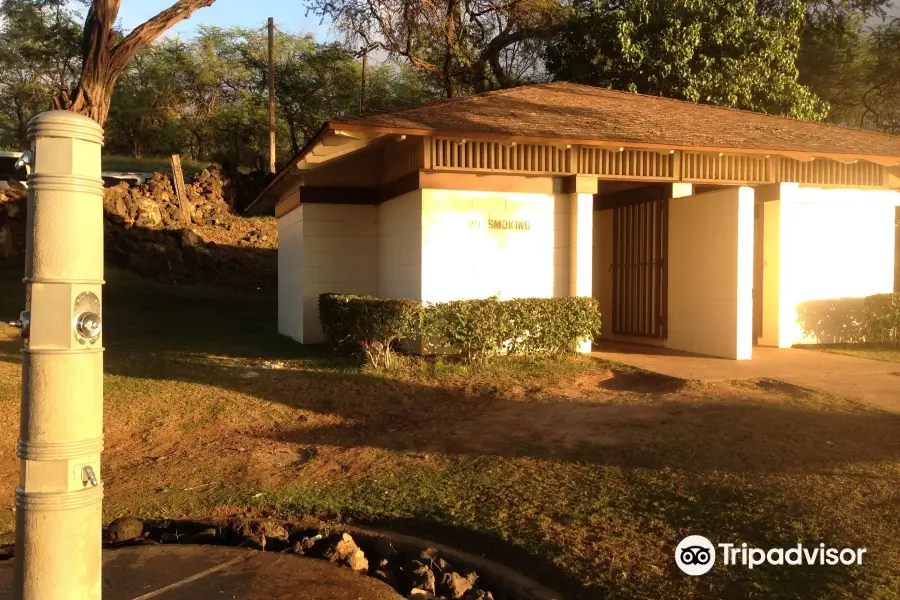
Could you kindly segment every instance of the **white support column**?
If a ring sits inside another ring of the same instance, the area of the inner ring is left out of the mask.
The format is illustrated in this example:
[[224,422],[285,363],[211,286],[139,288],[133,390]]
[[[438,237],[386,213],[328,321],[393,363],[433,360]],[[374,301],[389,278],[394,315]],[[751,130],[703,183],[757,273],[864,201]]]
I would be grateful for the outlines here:
[[[584,193],[576,193],[571,195],[570,222],[570,267],[569,271],[570,285],[570,295],[574,297],[584,296],[590,298],[593,294],[593,242],[594,200],[592,194]],[[593,340],[586,340],[580,344],[578,351],[584,353],[591,352]]]
[[780,330],[789,333],[790,327],[781,328],[780,299],[780,286],[781,226],[780,219],[781,203],[780,199],[761,202],[758,209],[762,211],[760,223],[763,228],[763,242],[762,253],[763,257],[762,272],[762,331],[758,342],[760,346],[775,347],[790,347],[791,343],[789,334],[783,340],[780,335]]

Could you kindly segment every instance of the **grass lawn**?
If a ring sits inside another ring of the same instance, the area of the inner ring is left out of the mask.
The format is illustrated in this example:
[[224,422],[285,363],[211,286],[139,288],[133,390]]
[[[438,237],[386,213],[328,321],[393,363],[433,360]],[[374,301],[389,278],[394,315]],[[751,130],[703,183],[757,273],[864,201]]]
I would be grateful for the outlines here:
[[[691,385],[588,358],[546,363],[502,359],[477,372],[445,361],[411,361],[394,374],[371,373],[274,334],[275,299],[268,295],[149,283],[122,272],[109,271],[105,300],[105,517],[109,520],[122,515],[196,517],[265,512],[293,519],[306,516],[376,524],[418,534],[497,558],[566,592],[569,598],[638,600],[725,599],[900,599],[900,417],[840,400],[759,382]],[[673,547],[688,534],[706,535],[715,542],[747,543],[764,548],[826,545],[868,549],[863,566],[726,568],[719,564],[706,576],[691,578],[676,570]],[[0,531],[12,536],[21,357],[14,331],[0,326],[0,472],[3,482]],[[0,316],[16,316],[22,304],[21,269],[0,271]]]
[[848,344],[842,344],[838,345],[804,346],[804,348],[829,353],[846,355],[881,361],[900,363],[900,346],[882,345]]

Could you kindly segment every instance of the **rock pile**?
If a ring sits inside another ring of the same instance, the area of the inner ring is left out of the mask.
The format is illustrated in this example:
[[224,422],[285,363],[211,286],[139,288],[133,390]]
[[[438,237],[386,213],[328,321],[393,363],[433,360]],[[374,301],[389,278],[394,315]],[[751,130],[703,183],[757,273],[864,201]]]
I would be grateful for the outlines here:
[[[106,258],[108,263],[168,283],[194,282],[274,289],[277,269],[277,227],[272,219],[244,219],[234,214],[230,182],[219,169],[201,171],[186,188],[187,201],[180,203],[169,177],[157,173],[144,184],[134,186],[124,183],[105,189],[104,197]],[[25,236],[27,203],[24,190],[0,190],[0,260],[24,256]]]
[[414,549],[407,547],[398,550],[387,537],[356,539],[344,530],[297,528],[268,519],[259,520],[237,519],[217,527],[195,522],[161,521],[141,521],[131,516],[112,522],[106,530],[105,539],[112,544],[135,543],[186,543],[240,546],[261,550],[292,553],[325,560],[344,566],[356,572],[380,579],[411,600],[503,600],[506,596],[482,589],[478,573],[461,565],[451,564],[436,548]]
[[125,182],[105,190],[104,207],[110,221],[129,227],[135,226],[148,229],[189,227],[193,225],[205,225],[216,219],[226,219],[232,212],[231,196],[227,192],[228,181],[220,170],[203,170],[186,189],[187,201],[180,203],[171,181],[167,176],[157,173],[144,184],[133,186]]
[[0,260],[18,256],[24,255],[25,248],[26,207],[24,190],[0,190]]

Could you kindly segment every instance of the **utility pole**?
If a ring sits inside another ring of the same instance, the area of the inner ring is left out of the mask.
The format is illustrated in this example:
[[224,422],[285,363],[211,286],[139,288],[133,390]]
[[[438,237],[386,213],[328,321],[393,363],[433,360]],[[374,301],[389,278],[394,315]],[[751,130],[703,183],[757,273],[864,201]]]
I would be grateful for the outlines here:
[[274,53],[274,18],[270,17],[268,20],[268,80],[269,104],[269,173],[276,173],[276,123],[275,100],[275,76]]
[[368,47],[364,46],[361,50],[362,56],[361,88],[360,89],[360,112],[365,112],[366,77],[368,64]]
[[368,44],[361,47],[360,51],[355,56],[362,59],[361,85],[360,90],[360,112],[365,112],[366,106],[366,81],[368,65],[368,53],[377,48],[378,44]]

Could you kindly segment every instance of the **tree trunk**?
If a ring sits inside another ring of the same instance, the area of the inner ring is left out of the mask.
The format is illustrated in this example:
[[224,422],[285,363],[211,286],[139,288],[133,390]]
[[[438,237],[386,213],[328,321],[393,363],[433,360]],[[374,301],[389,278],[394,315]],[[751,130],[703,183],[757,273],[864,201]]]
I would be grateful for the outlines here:
[[296,156],[300,154],[301,149],[298,138],[297,129],[296,125],[294,121],[293,117],[288,117],[287,122],[288,122],[289,132],[292,149],[292,156]]
[[447,0],[445,20],[444,26],[445,30],[445,43],[444,56],[442,68],[442,77],[447,98],[453,98],[455,92],[452,78],[453,56],[453,50],[455,30],[455,21],[457,5],[457,0]]
[[191,16],[198,9],[212,5],[216,0],[179,0],[173,5],[137,27],[123,39],[114,29],[121,0],[93,0],[85,21],[82,53],[83,61],[82,74],[78,85],[74,90],[62,92],[54,101],[54,108],[68,110],[89,116],[103,126],[107,118],[116,81],[138,52],[148,46],[168,29]]

